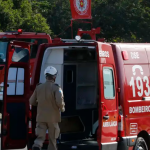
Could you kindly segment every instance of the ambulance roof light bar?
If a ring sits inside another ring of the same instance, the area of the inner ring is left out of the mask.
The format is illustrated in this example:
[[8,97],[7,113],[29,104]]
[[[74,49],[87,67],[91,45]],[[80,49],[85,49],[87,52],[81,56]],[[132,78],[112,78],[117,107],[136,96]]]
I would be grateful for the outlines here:
[[40,33],[34,32],[23,32],[23,29],[19,29],[16,31],[10,31],[0,32],[0,35],[15,35],[20,34],[33,35],[47,35],[49,34],[45,33],[40,32],[42,33],[38,32]]
[[17,31],[8,31],[2,32],[0,33],[7,35],[5,34],[9,35],[18,34],[22,34],[23,29],[22,31],[22,29],[18,29]]
[[18,29],[18,34],[22,34],[22,29]]
[[[75,39],[61,39],[62,42],[67,43],[77,43],[78,41]],[[94,40],[85,40],[83,39],[79,42],[83,43],[94,43],[96,41]]]

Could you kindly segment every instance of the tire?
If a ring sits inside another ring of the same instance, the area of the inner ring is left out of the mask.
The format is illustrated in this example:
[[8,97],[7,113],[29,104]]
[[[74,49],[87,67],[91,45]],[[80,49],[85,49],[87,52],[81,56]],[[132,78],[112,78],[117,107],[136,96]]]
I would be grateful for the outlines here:
[[148,149],[147,145],[145,141],[142,137],[138,137],[136,143],[134,147],[134,150],[148,150]]

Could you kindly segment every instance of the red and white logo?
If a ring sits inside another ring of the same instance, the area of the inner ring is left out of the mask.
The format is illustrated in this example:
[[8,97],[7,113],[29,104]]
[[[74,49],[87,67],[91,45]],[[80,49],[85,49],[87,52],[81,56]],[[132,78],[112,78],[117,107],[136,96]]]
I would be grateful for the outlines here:
[[89,0],[74,0],[74,5],[76,12],[80,15],[85,15],[83,14],[87,13],[89,6]]

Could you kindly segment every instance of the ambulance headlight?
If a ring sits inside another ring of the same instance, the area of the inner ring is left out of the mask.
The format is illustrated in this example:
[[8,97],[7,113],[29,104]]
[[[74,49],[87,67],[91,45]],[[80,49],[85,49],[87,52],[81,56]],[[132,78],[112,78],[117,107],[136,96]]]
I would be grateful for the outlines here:
[[77,35],[76,37],[75,35],[75,39],[78,41],[82,40],[81,39],[81,37]]

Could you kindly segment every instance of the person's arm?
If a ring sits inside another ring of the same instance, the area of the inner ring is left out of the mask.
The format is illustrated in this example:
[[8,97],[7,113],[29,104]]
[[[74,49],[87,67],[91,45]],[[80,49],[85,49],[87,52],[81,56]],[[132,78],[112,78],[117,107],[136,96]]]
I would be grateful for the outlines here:
[[30,105],[37,106],[37,95],[36,91],[37,93],[36,88],[29,100],[30,104]]
[[58,86],[56,86],[55,93],[56,103],[58,107],[61,111],[62,112],[66,111],[65,110],[65,105],[63,93],[62,89]]

